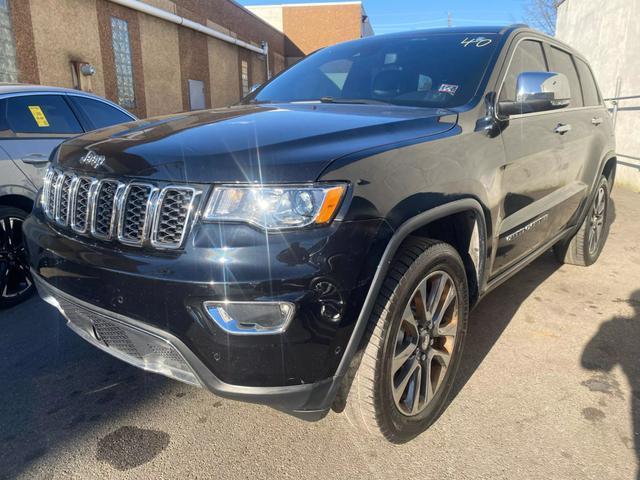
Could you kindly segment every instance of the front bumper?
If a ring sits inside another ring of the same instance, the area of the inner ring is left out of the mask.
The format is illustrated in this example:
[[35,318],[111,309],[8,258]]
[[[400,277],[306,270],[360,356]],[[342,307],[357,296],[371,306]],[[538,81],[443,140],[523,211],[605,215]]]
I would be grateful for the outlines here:
[[334,377],[313,384],[276,387],[250,387],[233,385],[220,381],[184,343],[174,336],[167,332],[143,323],[94,306],[66,294],[44,281],[38,274],[32,272],[35,284],[41,297],[60,311],[67,321],[67,326],[77,334],[96,347],[128,363],[145,370],[166,375],[193,385],[206,388],[223,397],[257,403],[266,404],[309,421],[323,418],[329,410],[332,399],[329,395],[335,382],[340,380]]
[[[145,369],[166,374],[169,367],[179,370],[183,381],[203,386],[222,396],[263,404],[309,419],[323,416],[329,410],[337,381],[336,371],[348,342],[385,242],[387,231],[378,220],[336,223],[330,227],[273,236],[265,246],[265,234],[243,225],[197,225],[184,251],[164,253],[123,248],[62,233],[53,228],[37,210],[24,224],[25,240],[34,278],[42,296],[62,311],[71,328],[91,343],[123,360]],[[295,314],[285,332],[269,335],[234,335],[222,330],[208,317],[204,307],[206,301],[288,302],[295,306]],[[336,305],[336,296],[342,312],[338,321],[323,315],[325,305]],[[112,332],[128,338],[120,343],[105,338]],[[168,365],[163,356],[175,363]]]

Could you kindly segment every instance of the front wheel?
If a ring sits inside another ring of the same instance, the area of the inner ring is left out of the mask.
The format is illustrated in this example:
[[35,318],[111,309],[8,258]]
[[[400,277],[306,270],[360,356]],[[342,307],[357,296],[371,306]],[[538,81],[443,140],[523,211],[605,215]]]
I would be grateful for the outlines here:
[[351,424],[373,435],[381,436],[394,443],[406,442],[427,429],[438,417],[446,405],[463,349],[468,319],[468,289],[464,266],[460,257],[454,248],[444,242],[411,238],[401,248],[391,267],[373,311],[367,341],[359,367],[354,377],[347,399],[345,411]]
[[0,206],[0,309],[7,308],[22,302],[33,294],[35,290],[32,282],[26,257],[22,231],[22,225],[29,213],[17,208]]

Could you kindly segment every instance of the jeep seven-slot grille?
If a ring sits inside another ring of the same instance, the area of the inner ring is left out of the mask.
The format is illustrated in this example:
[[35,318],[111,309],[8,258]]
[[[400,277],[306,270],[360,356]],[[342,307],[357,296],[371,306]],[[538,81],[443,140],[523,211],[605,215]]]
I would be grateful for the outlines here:
[[42,202],[46,215],[59,226],[69,227],[77,233],[89,235],[101,240],[115,240],[128,245],[173,249],[181,247],[186,236],[199,193],[191,187],[170,185],[163,188],[154,185],[135,182],[124,183],[113,179],[99,180],[91,177],[77,176],[73,173],[50,170],[45,179]]

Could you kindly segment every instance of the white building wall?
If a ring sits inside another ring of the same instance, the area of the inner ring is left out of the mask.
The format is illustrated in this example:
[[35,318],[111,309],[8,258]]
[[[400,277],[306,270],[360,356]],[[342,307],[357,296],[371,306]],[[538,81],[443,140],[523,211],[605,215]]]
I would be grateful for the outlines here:
[[[640,49],[637,44],[640,39],[640,0],[566,0],[559,5],[556,36],[576,49],[588,59],[605,98],[615,96],[618,79],[621,87],[619,96],[640,95]],[[616,125],[616,134],[618,165],[617,182],[640,192],[640,99],[621,102]]]

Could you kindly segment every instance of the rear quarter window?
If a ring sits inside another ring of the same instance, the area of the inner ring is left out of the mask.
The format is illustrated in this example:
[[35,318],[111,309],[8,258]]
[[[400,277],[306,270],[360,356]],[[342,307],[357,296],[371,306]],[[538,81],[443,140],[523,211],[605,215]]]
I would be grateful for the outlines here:
[[16,134],[70,135],[82,133],[83,129],[71,109],[62,96],[58,95],[27,95],[7,98],[3,109],[6,113],[6,120],[9,128]]

